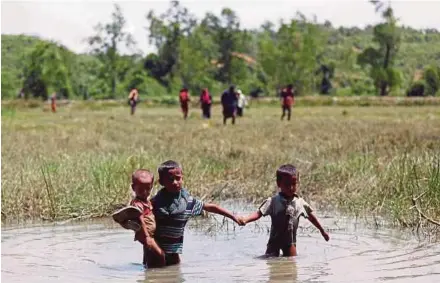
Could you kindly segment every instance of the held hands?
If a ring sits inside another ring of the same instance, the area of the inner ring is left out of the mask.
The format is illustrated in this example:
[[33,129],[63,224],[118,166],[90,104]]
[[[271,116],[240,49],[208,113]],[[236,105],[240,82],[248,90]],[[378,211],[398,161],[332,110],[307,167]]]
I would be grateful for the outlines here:
[[246,223],[243,217],[239,216],[238,217],[234,215],[234,220],[233,218],[234,222],[235,222],[240,226],[245,226]]

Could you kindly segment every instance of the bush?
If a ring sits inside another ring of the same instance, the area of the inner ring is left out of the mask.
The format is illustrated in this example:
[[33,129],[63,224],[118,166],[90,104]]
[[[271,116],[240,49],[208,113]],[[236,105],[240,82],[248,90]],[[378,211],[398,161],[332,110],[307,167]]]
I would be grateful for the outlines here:
[[425,95],[426,83],[424,80],[419,80],[421,81],[414,82],[411,86],[407,92],[407,96],[414,97],[420,96],[424,96]]
[[426,95],[435,95],[435,94],[440,88],[440,77],[438,73],[437,72],[436,68],[430,66],[426,68],[423,75],[424,79],[426,82]]
[[340,88],[336,90],[335,95],[338,96],[351,96],[353,95],[353,91],[351,87],[347,87],[345,88]]
[[355,80],[351,87],[352,91],[352,95],[374,95],[375,93],[374,83],[372,79],[371,78],[367,78],[363,80]]

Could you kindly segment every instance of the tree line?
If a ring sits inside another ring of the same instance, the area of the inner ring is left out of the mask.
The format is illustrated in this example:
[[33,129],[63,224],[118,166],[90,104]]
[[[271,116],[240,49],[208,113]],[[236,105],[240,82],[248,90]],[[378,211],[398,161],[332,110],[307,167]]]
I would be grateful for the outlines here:
[[[242,28],[239,17],[232,9],[223,8],[219,14],[208,13],[201,19],[196,19],[189,10],[176,1],[171,1],[169,8],[165,13],[158,15],[153,11],[146,12],[146,26],[150,43],[157,51],[144,56],[138,49],[132,34],[126,31],[126,19],[119,5],[115,4],[111,19],[108,23],[99,23],[94,28],[95,34],[85,38],[90,50],[87,54],[75,54],[59,43],[22,36],[2,36],[2,57],[6,65],[2,63],[2,98],[15,97],[19,91],[26,96],[40,97],[46,100],[50,93],[55,92],[64,97],[89,99],[116,98],[126,97],[128,90],[137,87],[141,95],[158,96],[175,93],[184,86],[196,93],[206,86],[215,95],[230,84],[235,84],[248,94],[259,95],[276,95],[279,89],[290,83],[295,84],[298,96],[319,93],[323,95],[406,95],[411,96],[440,95],[440,33],[433,28],[420,31],[400,25],[391,6],[379,1],[372,1],[372,8],[382,15],[382,21],[365,29],[353,28],[335,28],[328,20],[321,24],[315,19],[309,19],[299,12],[289,20],[280,20],[278,26],[271,22],[265,22],[257,29]],[[122,45],[131,50],[131,55],[125,55],[120,52]]]

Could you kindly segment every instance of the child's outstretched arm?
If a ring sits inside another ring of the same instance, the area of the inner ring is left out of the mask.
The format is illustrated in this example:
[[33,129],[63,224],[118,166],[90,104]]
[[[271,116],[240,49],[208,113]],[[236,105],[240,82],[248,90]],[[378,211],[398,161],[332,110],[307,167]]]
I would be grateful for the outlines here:
[[326,241],[329,241],[329,237],[328,233],[326,233],[324,229],[321,225],[319,221],[314,214],[310,212],[309,214],[308,212],[308,219],[320,232],[323,237]]
[[249,215],[244,217],[240,217],[239,220],[241,220],[243,222],[243,226],[244,225],[248,223],[256,221],[262,217],[262,214],[259,210]]
[[211,203],[204,203],[203,206],[203,210],[213,213],[217,214],[222,215],[229,218],[235,222],[240,225],[242,225],[238,218],[230,212],[227,210],[215,204]]

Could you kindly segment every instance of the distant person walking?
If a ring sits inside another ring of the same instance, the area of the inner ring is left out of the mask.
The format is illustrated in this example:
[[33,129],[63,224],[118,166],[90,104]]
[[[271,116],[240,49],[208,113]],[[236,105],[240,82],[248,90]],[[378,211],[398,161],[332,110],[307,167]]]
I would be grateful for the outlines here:
[[184,118],[186,120],[188,116],[189,108],[189,102],[191,101],[189,91],[187,88],[182,88],[180,91],[179,95],[179,99],[182,112],[183,112]]
[[246,105],[247,107],[247,99],[246,97],[241,90],[237,90],[238,96],[237,110],[237,114],[239,117],[243,117],[243,112]]
[[289,120],[290,122],[291,116],[291,110],[292,106],[294,103],[294,94],[295,90],[292,84],[288,84],[287,87],[282,90],[281,95],[282,113],[281,120],[283,120],[285,116],[285,115],[287,111],[287,120]]
[[131,115],[134,115],[136,108],[137,104],[139,101],[139,94],[137,88],[133,88],[130,92],[128,98],[128,102],[130,106],[131,110]]
[[55,91],[51,96],[50,98],[51,100],[51,109],[53,113],[56,113],[56,97],[57,95]]
[[223,108],[223,124],[226,125],[226,122],[228,118],[232,118],[232,124],[235,124],[236,111],[238,100],[238,95],[235,89],[235,85],[231,85],[228,90],[224,91],[221,97],[221,101]]
[[202,110],[202,114],[203,118],[208,119],[210,119],[211,115],[212,97],[208,91],[208,89],[206,88],[204,88],[200,96],[200,102]]

